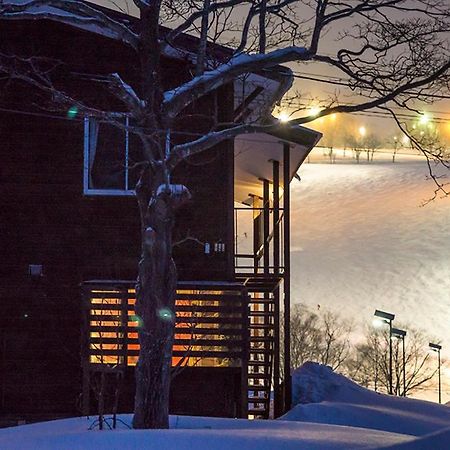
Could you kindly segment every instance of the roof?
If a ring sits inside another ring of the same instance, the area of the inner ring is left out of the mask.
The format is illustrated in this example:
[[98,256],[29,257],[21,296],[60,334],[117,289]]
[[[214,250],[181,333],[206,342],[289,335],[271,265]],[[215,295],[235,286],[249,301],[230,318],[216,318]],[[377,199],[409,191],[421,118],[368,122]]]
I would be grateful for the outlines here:
[[[296,125],[292,126],[287,123],[280,127],[280,131],[270,134],[264,133],[250,134],[238,136],[235,140],[235,201],[242,203],[251,195],[263,196],[261,179],[273,181],[273,166],[272,161],[279,161],[281,166],[283,159],[284,144],[288,142],[290,150],[290,182],[294,178],[301,165],[322,136],[320,132]],[[279,182],[284,189],[282,175]]]

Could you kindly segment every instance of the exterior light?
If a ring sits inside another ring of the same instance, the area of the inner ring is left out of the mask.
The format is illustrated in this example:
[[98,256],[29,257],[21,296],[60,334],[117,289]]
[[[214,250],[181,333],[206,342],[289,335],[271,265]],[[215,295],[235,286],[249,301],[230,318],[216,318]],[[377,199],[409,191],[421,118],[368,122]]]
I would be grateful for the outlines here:
[[375,310],[374,316],[378,318],[383,319],[386,323],[395,319],[395,315],[390,313],[379,310]]
[[404,135],[402,139],[403,146],[404,145],[408,145],[410,142],[410,138],[409,140],[408,136]]
[[429,114],[425,113],[422,113],[419,119],[419,124],[421,125],[425,125],[430,121],[430,117]]
[[373,326],[376,328],[380,328],[387,323],[379,318],[374,318],[372,322]]
[[364,126],[360,126],[358,131],[361,137],[364,137],[365,136],[367,131],[365,127]]
[[316,106],[317,107],[312,107],[310,110],[310,115],[312,116],[316,116],[320,113],[322,109],[321,108]]
[[438,356],[438,395],[439,403],[442,403],[441,392],[441,361],[440,354],[442,347],[441,345],[432,343],[429,343],[429,347],[431,351],[437,352]]
[[[375,318],[389,325],[389,338],[392,334],[392,323],[395,317],[394,314],[379,310],[375,310],[374,314]],[[392,359],[392,339],[389,339],[389,394],[393,394],[393,380]]]
[[278,120],[283,123],[285,123],[289,122],[290,118],[290,114],[289,114],[285,111],[281,111],[278,116]]

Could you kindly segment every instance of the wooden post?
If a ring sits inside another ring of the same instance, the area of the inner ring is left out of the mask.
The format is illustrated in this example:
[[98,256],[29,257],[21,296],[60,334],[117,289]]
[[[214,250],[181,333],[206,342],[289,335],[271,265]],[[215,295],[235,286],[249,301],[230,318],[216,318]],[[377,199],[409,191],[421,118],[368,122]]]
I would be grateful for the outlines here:
[[90,299],[91,292],[90,288],[84,284],[81,286],[82,294],[82,309],[81,348],[82,370],[82,414],[86,416],[90,414],[90,363],[89,348],[90,344],[89,333]]

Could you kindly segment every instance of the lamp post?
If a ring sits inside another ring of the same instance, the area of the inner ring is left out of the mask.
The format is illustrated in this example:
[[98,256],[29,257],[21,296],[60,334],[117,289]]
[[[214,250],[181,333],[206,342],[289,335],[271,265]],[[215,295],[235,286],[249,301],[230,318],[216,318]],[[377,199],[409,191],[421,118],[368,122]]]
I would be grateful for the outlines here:
[[401,339],[402,341],[402,359],[403,381],[403,392],[402,396],[406,397],[406,372],[405,351],[405,341],[406,331],[404,330],[399,329],[395,328],[391,328],[391,341],[393,339],[392,338]]
[[375,310],[374,316],[376,317],[374,324],[378,326],[384,323],[388,323],[389,327],[389,394],[393,394],[393,388],[392,355],[392,342],[391,338],[392,328],[392,323],[396,315],[390,313],[379,310]]
[[441,369],[440,371],[441,365],[440,352],[442,348],[442,346],[438,344],[430,343],[429,344],[429,349],[438,353],[438,393],[439,403],[441,403]]

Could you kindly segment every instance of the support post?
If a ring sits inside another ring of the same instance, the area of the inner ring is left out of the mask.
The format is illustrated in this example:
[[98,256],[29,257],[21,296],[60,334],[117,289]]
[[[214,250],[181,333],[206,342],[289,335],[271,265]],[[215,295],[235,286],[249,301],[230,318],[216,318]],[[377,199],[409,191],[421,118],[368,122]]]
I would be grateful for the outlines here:
[[290,147],[288,143],[283,143],[283,181],[284,191],[283,202],[284,218],[283,222],[284,232],[284,243],[283,247],[284,259],[284,407],[285,411],[290,410],[292,401],[291,369],[290,346],[290,186]]
[[89,348],[90,344],[89,339],[89,327],[90,301],[90,289],[85,285],[81,285],[82,295],[82,339],[81,337],[82,345],[81,349],[82,369],[82,414],[86,416],[90,414],[90,393],[91,389]]
[[269,242],[270,232],[270,184],[267,179],[263,179],[263,243],[263,271],[265,275],[269,274],[270,258],[269,250],[270,248]]
[[[282,415],[283,411],[282,397],[280,382],[280,289],[278,286],[274,292],[274,364],[273,368],[274,390],[274,417],[276,418]],[[279,225],[280,213],[280,184],[279,161],[272,161],[273,165],[273,256],[274,274],[277,278],[280,274],[280,229]]]

